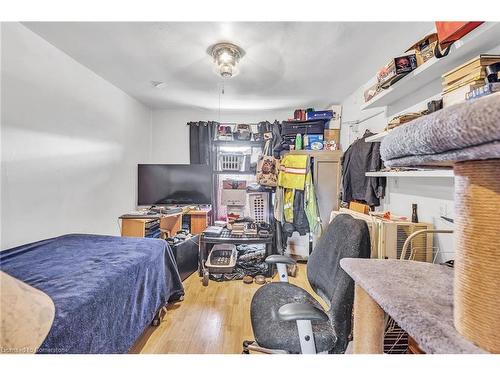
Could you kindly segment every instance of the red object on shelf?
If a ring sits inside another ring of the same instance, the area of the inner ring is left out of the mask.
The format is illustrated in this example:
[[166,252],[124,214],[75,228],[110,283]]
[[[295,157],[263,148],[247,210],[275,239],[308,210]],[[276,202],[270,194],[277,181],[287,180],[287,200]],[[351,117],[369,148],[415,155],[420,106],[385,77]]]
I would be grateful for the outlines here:
[[478,21],[480,22],[472,21],[459,22],[439,21],[435,22],[439,43],[441,47],[445,47],[454,42],[458,40],[483,23],[485,21]]

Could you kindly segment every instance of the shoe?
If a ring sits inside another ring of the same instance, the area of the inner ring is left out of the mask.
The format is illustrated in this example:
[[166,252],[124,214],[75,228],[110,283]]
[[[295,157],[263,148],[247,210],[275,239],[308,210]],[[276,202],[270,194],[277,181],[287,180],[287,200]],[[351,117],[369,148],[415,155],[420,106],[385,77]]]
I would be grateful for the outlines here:
[[255,283],[259,285],[262,285],[266,283],[266,280],[264,276],[262,275],[257,275],[254,280],[255,280]]

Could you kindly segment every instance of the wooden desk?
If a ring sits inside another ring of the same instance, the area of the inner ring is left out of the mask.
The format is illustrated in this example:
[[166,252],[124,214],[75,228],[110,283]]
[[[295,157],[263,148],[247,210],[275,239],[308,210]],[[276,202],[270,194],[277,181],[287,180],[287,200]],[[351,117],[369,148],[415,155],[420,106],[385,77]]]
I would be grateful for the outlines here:
[[123,218],[121,228],[121,236],[130,237],[145,237],[146,227],[145,229],[145,224],[150,221],[160,219],[160,229],[167,231],[169,235],[173,235],[178,231],[182,229],[182,211],[174,214],[158,216],[156,219],[152,218]]
[[[210,216],[211,208],[199,210],[187,207],[181,212],[165,215],[158,215],[160,222],[160,229],[167,232],[170,237],[182,229],[183,215],[190,215],[190,232],[194,235],[201,234],[210,223]],[[145,237],[145,223],[155,218],[122,218],[121,234],[122,236],[133,237]]]

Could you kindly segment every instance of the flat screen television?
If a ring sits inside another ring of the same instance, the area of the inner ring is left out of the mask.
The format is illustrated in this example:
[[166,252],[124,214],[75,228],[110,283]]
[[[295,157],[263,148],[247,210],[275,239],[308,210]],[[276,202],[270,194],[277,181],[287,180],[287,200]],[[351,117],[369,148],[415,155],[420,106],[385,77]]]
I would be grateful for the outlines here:
[[204,165],[156,164],[138,164],[138,205],[170,205],[211,204],[212,200],[212,178],[211,167]]

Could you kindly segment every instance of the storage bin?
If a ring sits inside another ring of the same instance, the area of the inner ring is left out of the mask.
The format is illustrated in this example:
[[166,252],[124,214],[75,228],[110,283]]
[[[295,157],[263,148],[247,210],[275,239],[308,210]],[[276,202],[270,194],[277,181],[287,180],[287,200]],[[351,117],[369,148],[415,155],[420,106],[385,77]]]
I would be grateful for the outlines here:
[[238,153],[220,153],[219,158],[219,169],[222,171],[241,171],[244,166],[246,155]]
[[255,222],[260,223],[269,223],[269,194],[260,192],[258,193],[250,193],[249,196],[250,212],[250,216]]
[[325,127],[325,120],[319,120],[315,121],[282,121],[281,135],[284,136],[292,135],[295,136],[298,134],[304,135],[307,134],[323,134]]
[[333,111],[329,110],[324,110],[322,111],[315,111],[307,112],[306,115],[307,120],[329,120],[333,118]]
[[304,136],[304,149],[307,150],[322,150],[323,148],[324,135],[322,134],[309,134]]

